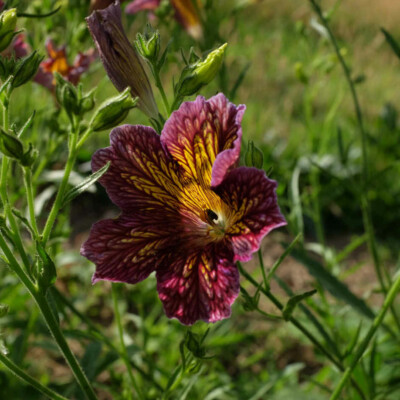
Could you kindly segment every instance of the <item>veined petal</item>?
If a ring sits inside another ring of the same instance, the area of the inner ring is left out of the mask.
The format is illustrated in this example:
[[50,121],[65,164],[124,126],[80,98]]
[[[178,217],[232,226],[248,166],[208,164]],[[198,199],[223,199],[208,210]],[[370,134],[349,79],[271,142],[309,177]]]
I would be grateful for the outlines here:
[[136,283],[146,278],[150,273],[154,271],[158,263],[163,260],[163,249],[170,244],[170,238],[171,232],[166,232],[160,229],[150,226],[142,221],[138,217],[134,219],[124,215],[116,219],[109,219],[100,221],[93,225],[88,240],[82,245],[81,254],[96,264],[96,271],[92,278],[93,284],[100,280],[108,280],[116,282]]
[[219,94],[206,101],[201,95],[193,102],[184,102],[178,110],[174,112],[165,124],[161,137],[161,142],[180,166],[182,174],[195,180],[204,187],[216,186],[220,183],[227,172],[237,164],[240,151],[240,144],[242,132],[240,124],[245,107],[241,105],[237,107],[228,101],[223,94]]
[[258,250],[263,237],[273,229],[287,224],[280,211],[277,201],[277,197],[275,191],[277,184],[276,182],[267,178],[265,172],[256,168],[240,167],[231,171],[226,177],[220,186],[214,190],[234,211],[234,222],[226,233],[230,236],[235,254],[235,260],[248,261],[251,257],[252,253]]
[[166,314],[169,318],[177,318],[182,324],[191,325],[200,319],[206,322],[215,322],[230,316],[232,304],[238,295],[239,291],[239,274],[235,265],[232,261],[233,252],[222,244],[218,247],[214,245],[209,245],[201,252],[183,255],[176,254],[169,265],[161,266],[157,269],[156,275],[157,279],[157,288],[160,298],[163,303]]
[[167,156],[160,142],[160,138],[152,128],[138,125],[123,125],[112,130],[110,137],[111,146],[97,151],[92,158],[92,170],[96,171],[111,160],[111,165],[108,172],[99,180],[105,187],[110,198],[116,205],[126,212],[140,213],[147,212],[164,216],[170,213],[176,215],[178,207],[176,198],[179,192],[179,181],[174,172],[174,161]]

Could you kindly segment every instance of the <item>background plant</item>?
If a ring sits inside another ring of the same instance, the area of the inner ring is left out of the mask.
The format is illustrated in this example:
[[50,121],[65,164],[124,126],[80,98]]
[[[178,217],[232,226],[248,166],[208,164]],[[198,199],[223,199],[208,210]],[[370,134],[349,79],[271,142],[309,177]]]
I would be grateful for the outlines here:
[[[17,67],[2,80],[2,160],[1,191],[3,207],[1,223],[2,265],[0,271],[0,350],[0,395],[6,397],[40,399],[46,389],[49,398],[94,398],[174,398],[217,399],[300,398],[396,399],[399,394],[399,338],[398,305],[395,301],[399,255],[398,249],[399,187],[397,92],[395,83],[399,78],[398,41],[400,33],[396,24],[386,26],[387,15],[400,13],[394,4],[383,4],[376,13],[385,29],[385,35],[356,1],[345,4],[311,1],[296,5],[287,2],[265,1],[255,4],[205,1],[200,11],[205,35],[198,43],[188,35],[175,20],[170,2],[163,2],[152,23],[160,32],[160,57],[168,46],[161,70],[151,63],[147,74],[153,79],[155,97],[164,119],[172,109],[181,72],[192,73],[200,59],[227,42],[226,54],[211,83],[194,89],[207,97],[220,90],[237,103],[247,104],[244,126],[245,138],[253,141],[243,151],[243,163],[263,168],[278,182],[281,207],[288,220],[289,228],[266,239],[258,260],[242,266],[242,301],[235,304],[232,318],[209,327],[200,322],[190,330],[164,317],[151,279],[136,285],[89,285],[93,267],[78,255],[79,247],[91,224],[106,213],[115,213],[101,188],[91,185],[100,175],[90,177],[88,162],[95,149],[108,145],[108,130],[92,133],[90,123],[104,102],[118,95],[98,61],[82,79],[82,86],[75,87],[59,76],[55,94],[29,80],[33,77],[48,35],[59,45],[66,44],[71,63],[76,54],[93,46],[83,18],[89,13],[85,1],[49,2],[6,1],[6,8],[16,7],[19,15],[58,12],[44,19],[18,17],[16,27],[24,30],[25,39],[34,53],[29,73],[16,88]],[[133,42],[138,32],[144,33],[148,15],[123,16],[129,39]],[[124,122],[148,124],[147,118],[136,109],[130,111]],[[62,352],[66,356],[79,379],[74,379]],[[128,109],[135,101],[125,93]],[[168,106],[164,107],[165,98],[157,89],[161,84]],[[354,112],[354,94],[359,95]],[[10,369],[24,381],[10,374]]]

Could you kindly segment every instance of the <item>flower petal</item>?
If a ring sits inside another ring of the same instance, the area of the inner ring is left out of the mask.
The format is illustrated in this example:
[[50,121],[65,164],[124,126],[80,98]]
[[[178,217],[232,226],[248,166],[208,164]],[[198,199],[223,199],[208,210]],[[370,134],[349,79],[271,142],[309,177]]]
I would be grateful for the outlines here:
[[235,260],[248,261],[251,257],[252,253],[258,250],[263,237],[273,229],[287,224],[280,211],[277,201],[277,197],[275,191],[277,184],[276,182],[267,178],[265,172],[255,168],[239,167],[230,172],[219,187],[215,189],[216,193],[229,205],[235,210],[235,222],[227,232],[231,238],[235,255]]
[[156,273],[158,294],[163,303],[166,314],[169,318],[177,318],[182,324],[191,325],[200,320],[207,322],[215,322],[230,316],[232,304],[238,295],[239,291],[239,273],[232,259],[233,255],[231,250],[221,244],[218,249],[216,245],[208,245],[202,252],[190,254],[188,256],[176,254],[169,265],[159,267]]
[[229,170],[236,165],[239,157],[241,136],[242,135],[240,123],[245,109],[243,105],[237,107],[229,102],[223,94],[218,94],[207,101],[199,95],[194,102],[184,102],[177,111],[173,112],[165,125],[161,135],[161,142],[180,166],[182,174],[195,179],[203,186],[218,185]]
[[160,4],[160,0],[134,0],[126,6],[125,11],[128,14],[134,14],[140,11],[146,10],[151,11],[157,9]]
[[111,160],[111,165],[107,172],[100,180],[112,201],[125,212],[160,214],[160,218],[171,213],[175,216],[178,208],[176,197],[179,191],[174,182],[178,182],[178,178],[174,174],[174,161],[169,159],[161,145],[160,138],[152,128],[138,125],[123,125],[112,130],[110,135],[111,147],[98,150],[92,158],[92,168],[94,172]]
[[170,238],[171,232],[164,232],[160,230],[153,229],[147,224],[137,218],[133,219],[123,215],[116,219],[109,219],[100,221],[93,225],[88,240],[82,245],[81,254],[96,264],[96,271],[91,281],[95,283],[99,280],[108,280],[116,282],[136,283],[141,281],[154,271],[158,262],[162,261],[162,249],[170,243]]

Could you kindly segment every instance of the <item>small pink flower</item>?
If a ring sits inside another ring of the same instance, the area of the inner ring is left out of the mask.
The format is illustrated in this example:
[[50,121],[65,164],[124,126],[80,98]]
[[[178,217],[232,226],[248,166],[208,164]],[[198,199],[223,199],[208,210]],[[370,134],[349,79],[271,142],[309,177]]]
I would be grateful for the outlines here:
[[123,212],[118,218],[99,221],[92,227],[89,238],[82,246],[81,254],[97,264],[92,283],[102,280],[135,284],[141,281],[155,270],[158,292],[167,316],[188,325],[200,320],[215,322],[231,315],[231,306],[239,292],[239,275],[235,262],[249,260],[259,248],[262,238],[273,229],[287,224],[278,207],[275,191],[277,183],[267,178],[264,171],[238,166],[242,132],[240,123],[246,107],[231,105],[222,93],[207,100],[200,96],[193,102],[185,102],[167,121],[160,137],[151,127],[126,125],[116,128],[111,133],[111,146],[97,151],[92,160],[92,169],[96,171],[110,161],[110,168],[100,181],[107,191],[111,199]]

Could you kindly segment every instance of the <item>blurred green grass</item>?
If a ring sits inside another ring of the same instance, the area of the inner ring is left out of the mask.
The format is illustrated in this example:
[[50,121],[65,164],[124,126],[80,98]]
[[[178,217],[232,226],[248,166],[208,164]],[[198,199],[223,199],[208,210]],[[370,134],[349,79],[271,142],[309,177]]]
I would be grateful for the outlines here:
[[[229,43],[226,61],[230,87],[243,68],[250,62],[250,68],[233,102],[246,104],[247,109],[243,122],[244,139],[253,139],[265,154],[264,166],[280,184],[281,205],[291,224],[295,225],[289,188],[296,165],[301,167],[300,185],[307,236],[312,240],[316,237],[311,159],[327,171],[321,172],[319,193],[324,226],[329,238],[357,235],[363,230],[358,199],[347,187],[360,173],[360,146],[351,99],[340,68],[329,44],[310,24],[312,16],[306,2],[256,1],[237,12],[234,25],[231,19],[222,21],[221,34]],[[323,365],[323,357],[311,351],[310,357],[303,357],[310,344],[287,324],[272,324],[242,310],[241,301],[236,302],[231,319],[213,326],[207,342],[208,352],[216,358],[203,364],[200,375],[192,375],[195,381],[189,399],[325,399],[329,396],[309,379],[332,384],[338,378],[333,370]],[[399,127],[387,118],[389,102],[396,110],[400,99],[400,62],[394,56],[379,30],[381,25],[400,35],[396,17],[400,10],[388,0],[368,8],[362,1],[352,0],[341,4],[332,16],[333,29],[339,33],[342,48],[355,76],[364,74],[366,79],[357,86],[364,110],[371,155],[371,170],[380,173],[371,183],[370,189],[377,232],[388,260],[393,265],[391,249],[396,249],[400,223]],[[136,285],[120,287],[122,298],[126,299],[124,316],[130,349],[139,362],[153,366],[155,376],[164,384],[181,359],[177,348],[185,329],[175,321],[167,321],[156,295],[154,278]],[[88,289],[93,267],[77,256],[78,238],[74,237],[57,260],[60,277],[59,285],[79,309],[103,326],[104,332],[111,337],[116,337],[110,305],[109,284],[102,283]],[[43,323],[39,319],[32,322],[33,339],[29,339],[29,350],[23,364],[42,381],[58,389],[68,387],[70,375],[55,349]],[[2,323],[9,347],[16,350],[24,340],[24,333],[33,317],[26,304],[33,305],[14,277],[2,272],[1,303],[12,304],[10,315]],[[70,59],[92,45],[83,23],[71,8],[68,21],[75,21],[67,28],[56,19],[40,27],[31,22],[26,24],[37,32],[30,39],[32,47],[44,51],[45,32],[49,30],[59,45],[66,41]],[[24,121],[34,108],[45,115],[54,99],[44,89],[32,83],[28,96],[26,88],[16,91],[11,110],[11,120]],[[337,332],[343,344],[358,330],[353,311],[335,304],[325,323]],[[82,80],[85,90],[96,85],[98,102],[116,93],[98,62]],[[11,392],[17,398],[40,399],[26,387],[0,371],[0,395],[7,399]],[[126,386],[120,369],[98,379],[104,387],[104,399],[109,398],[106,392],[112,389],[117,400]],[[94,150],[108,145],[108,131],[93,136],[80,157],[82,162],[89,160]],[[94,352],[75,339],[78,354],[91,360],[90,368],[101,363],[105,352]],[[344,143],[349,150],[347,166],[340,161],[337,132],[340,126]],[[80,322],[66,311],[71,340],[79,336]],[[143,29],[146,19],[144,15],[130,22],[130,38]],[[173,62],[163,79],[171,97],[172,76],[178,69]],[[126,122],[134,124],[147,122],[137,110],[132,110]],[[208,97],[216,93],[221,82],[217,81],[201,93]],[[296,77],[296,64],[302,67],[308,79],[307,85]],[[112,205],[103,194],[91,203],[102,202],[101,211]],[[222,14],[232,6],[232,2],[222,1],[218,6]],[[49,133],[51,126],[38,125],[36,135]],[[194,45],[181,32],[177,44]],[[268,246],[282,238],[279,234],[267,239]],[[79,229],[86,232],[93,221],[87,220]],[[161,28],[164,44],[169,40],[166,28]],[[203,332],[206,325],[200,323],[196,328]],[[307,368],[300,374],[301,364]],[[55,369],[59,373],[53,383]],[[52,166],[60,168],[59,160]],[[51,351],[45,357],[43,349]],[[46,1],[44,7],[54,3]],[[18,352],[12,355],[18,360]],[[42,357],[43,363],[35,362]]]

